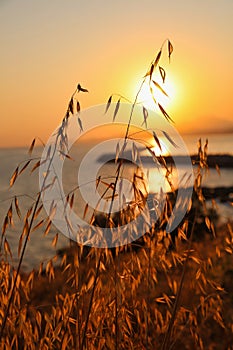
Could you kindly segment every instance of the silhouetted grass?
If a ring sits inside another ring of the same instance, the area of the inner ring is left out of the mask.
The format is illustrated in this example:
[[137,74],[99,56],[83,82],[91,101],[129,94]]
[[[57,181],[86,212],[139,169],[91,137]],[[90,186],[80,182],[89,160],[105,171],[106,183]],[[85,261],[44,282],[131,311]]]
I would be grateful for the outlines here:
[[[0,273],[0,325],[1,349],[172,349],[232,349],[233,338],[232,299],[232,280],[233,272],[232,267],[233,235],[231,222],[220,229],[213,210],[207,208],[202,189],[202,175],[208,168],[207,141],[203,147],[200,139],[196,159],[196,169],[193,198],[188,212],[174,233],[166,233],[166,226],[176,198],[176,190],[166,196],[166,205],[162,216],[141,238],[130,244],[114,248],[90,248],[71,241],[70,246],[58,251],[57,255],[39,268],[28,273],[20,271],[31,233],[37,230],[47,235],[52,227],[51,218],[41,217],[42,209],[42,192],[38,193],[31,207],[24,213],[16,196],[12,200],[2,225]],[[108,214],[100,218],[96,207],[93,211],[90,223],[100,227],[115,227],[132,220],[144,207],[148,194],[138,190],[138,172],[134,173],[134,203],[119,212],[114,217],[111,213],[111,206]],[[66,132],[68,121],[78,113],[78,123],[82,131],[82,123],[80,114],[80,104],[76,94],[88,91],[79,85],[70,99],[66,113],[56,136],[55,147],[50,152],[60,151],[61,156],[68,158]],[[166,80],[166,73],[160,62],[165,43],[168,43],[168,57],[170,61],[173,48],[170,41],[166,41],[152,62],[141,84],[149,84],[155,101],[164,118],[171,122],[172,120],[154,94],[154,87],[166,94],[162,87],[153,77],[156,70],[160,72],[162,81]],[[11,264],[11,250],[7,237],[7,231],[16,215],[22,223],[22,233],[19,239],[19,263],[15,270]],[[122,149],[116,153],[117,172],[114,181],[108,182],[104,179],[98,177],[96,186],[103,185],[103,199],[107,192],[113,205],[123,163],[120,158]],[[34,139],[28,153],[30,159],[18,165],[10,180],[11,187],[30,166],[33,173],[40,165],[40,160],[31,158],[36,141]],[[132,116],[137,103],[138,93],[133,102],[125,135],[123,149],[128,141]],[[163,156],[157,157],[148,145],[152,158],[156,158],[167,171],[168,182],[170,169]],[[67,194],[64,200],[72,209],[75,199],[75,192]],[[113,115],[113,122],[117,116],[123,96],[118,96]],[[148,110],[143,106],[144,123],[147,124]],[[105,112],[108,112],[114,96],[108,99]],[[54,154],[52,152],[48,156],[49,170]],[[154,134],[155,143],[159,146],[161,140]],[[57,243],[58,235],[54,235],[53,246]],[[90,208],[86,206],[83,217]],[[51,207],[51,216],[55,209]]]

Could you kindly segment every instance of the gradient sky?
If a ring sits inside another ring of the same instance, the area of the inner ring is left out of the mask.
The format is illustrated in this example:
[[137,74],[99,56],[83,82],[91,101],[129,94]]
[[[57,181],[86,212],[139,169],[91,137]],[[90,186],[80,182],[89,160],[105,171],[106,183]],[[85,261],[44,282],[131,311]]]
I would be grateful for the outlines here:
[[89,1],[67,0],[0,0],[0,34],[1,46],[0,65],[1,69],[0,90],[0,114],[1,118],[0,147],[29,145],[36,135],[46,141],[63,117],[69,98],[78,82],[89,89],[90,93],[79,96],[82,108],[106,102],[109,96],[116,92],[132,99],[141,80],[150,63],[158,51],[164,39],[169,38],[174,46],[174,51],[168,73],[175,88],[174,100],[166,107],[176,122],[177,129],[182,132],[198,132],[209,130],[233,129],[233,105],[232,101],[233,63],[233,0],[195,0],[157,1],[153,0],[111,1],[98,0]]

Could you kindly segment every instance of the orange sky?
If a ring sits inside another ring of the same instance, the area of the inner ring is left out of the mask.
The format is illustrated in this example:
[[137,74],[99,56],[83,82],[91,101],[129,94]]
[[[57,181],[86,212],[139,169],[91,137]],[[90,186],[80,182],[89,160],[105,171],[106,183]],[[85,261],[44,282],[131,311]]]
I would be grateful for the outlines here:
[[164,39],[169,38],[174,46],[174,52],[167,73],[174,87],[174,98],[166,108],[175,121],[177,129],[182,132],[220,131],[233,129],[232,83],[233,79],[233,27],[232,22],[233,4],[232,0],[165,1],[144,0],[108,2],[101,0],[95,1],[60,0],[52,1],[0,0],[1,71],[0,92],[1,123],[0,136],[0,147],[29,145],[35,135],[46,141],[64,115],[68,100],[78,82],[89,89],[89,94],[79,95],[82,108],[104,103],[112,93],[119,93],[132,99],[148,66],[158,51]]

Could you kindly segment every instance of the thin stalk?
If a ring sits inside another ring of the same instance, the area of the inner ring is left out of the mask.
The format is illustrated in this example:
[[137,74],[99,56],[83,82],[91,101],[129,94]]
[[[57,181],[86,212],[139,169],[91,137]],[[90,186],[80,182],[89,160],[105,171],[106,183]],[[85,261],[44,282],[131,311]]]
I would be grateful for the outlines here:
[[24,243],[20,258],[17,269],[16,275],[14,280],[13,287],[11,291],[11,293],[4,316],[0,333],[0,339],[2,338],[6,323],[10,308],[11,304],[13,300],[15,290],[19,274],[20,270],[23,260],[26,248],[30,233],[31,233],[32,226],[36,212],[38,205],[40,201],[41,196],[41,192],[40,192],[37,197],[37,199],[34,208],[30,223],[26,237]]
[[[125,147],[128,138],[129,130],[131,123],[134,109],[137,102],[138,96],[141,90],[143,85],[145,82],[146,78],[144,78],[136,95],[133,103],[131,109],[126,131],[124,139],[124,146],[122,147]],[[110,217],[112,210],[114,200],[116,192],[116,187],[119,179],[120,173],[121,168],[123,164],[123,162],[121,162],[120,165],[117,170],[116,178],[114,183],[114,187],[111,200],[108,216],[108,221],[110,218]]]
[[144,78],[135,97],[134,101],[132,105],[130,114],[129,119],[127,126],[125,137],[125,143],[127,139],[128,138],[129,130],[131,123],[134,110],[135,107],[138,99],[138,97],[145,82],[146,78],[145,76]]
[[169,322],[168,328],[164,338],[161,350],[165,350],[170,349],[170,339],[171,335],[178,309],[180,301],[181,295],[182,290],[185,278],[185,276],[187,268],[188,261],[191,253],[191,249],[193,236],[196,220],[197,211],[197,207],[194,218],[194,219],[191,230],[188,249],[185,261],[183,267],[182,273],[179,286],[174,304],[172,312],[172,316]]
[[75,267],[75,275],[76,273],[75,280],[75,294],[73,299],[72,302],[69,313],[68,314],[66,320],[64,327],[64,332],[62,338],[60,342],[60,349],[64,348],[63,347],[63,342],[67,329],[69,321],[69,320],[74,309],[74,306],[76,302],[77,315],[76,319],[75,332],[75,341],[74,339],[75,346],[75,350],[79,349],[81,341],[80,340],[80,331],[81,327],[80,327],[79,308],[79,281],[77,286],[77,276],[79,276],[77,267]]
[[[76,298],[75,296],[76,302],[76,318],[75,335],[75,344],[76,344],[75,348],[76,350],[80,348],[80,328],[79,311],[79,299],[78,295],[79,291],[79,284],[80,286],[79,280],[79,276],[78,269],[79,268],[75,267],[75,272],[76,276],[75,277],[75,282]],[[78,258],[78,253],[77,255],[77,260]],[[78,284],[77,281],[77,277],[78,279]]]
[[[137,103],[138,97],[144,84],[146,80],[147,76],[144,76],[144,77],[138,90],[133,103],[131,109],[129,120],[127,126],[127,128],[125,136],[125,142],[128,137],[129,130],[131,123],[132,118],[134,109]],[[162,51],[163,47],[165,43],[168,39],[165,39],[164,42],[163,42],[160,50]],[[149,68],[153,64],[154,60],[153,60],[150,65]]]
[[94,295],[95,290],[96,288],[98,276],[99,276],[100,264],[102,256],[102,252],[101,252],[99,257],[94,281],[91,295],[90,300],[88,307],[87,317],[86,320],[84,328],[82,340],[80,350],[82,350],[84,349],[84,345],[85,343],[87,330],[90,316],[92,306]]
[[[124,139],[124,144],[123,149],[126,145],[129,134],[129,131],[133,115],[134,110],[137,103],[138,97],[146,80],[147,76],[145,75],[138,90],[133,102],[130,113],[126,131]],[[109,220],[110,216],[110,215],[112,211],[114,197],[115,197],[116,188],[117,182],[118,184],[120,170],[122,166],[123,163],[120,163],[116,177],[115,183],[114,184],[114,188],[111,201],[110,206],[108,217]],[[162,43],[161,50],[166,41],[166,40]],[[153,61],[152,61],[149,67],[153,64]]]
[[150,240],[149,253],[148,264],[147,281],[147,302],[146,307],[147,305],[146,322],[146,336],[145,334],[146,342],[146,349],[148,349],[149,344],[148,331],[149,327],[148,316],[148,308],[150,313],[149,305],[150,305],[149,301],[150,293],[150,284],[151,266],[151,234],[150,236]]
[[115,285],[115,349],[118,350],[118,292],[117,275],[117,267],[118,259],[119,255],[117,255],[117,261],[115,261],[115,269],[114,273]]

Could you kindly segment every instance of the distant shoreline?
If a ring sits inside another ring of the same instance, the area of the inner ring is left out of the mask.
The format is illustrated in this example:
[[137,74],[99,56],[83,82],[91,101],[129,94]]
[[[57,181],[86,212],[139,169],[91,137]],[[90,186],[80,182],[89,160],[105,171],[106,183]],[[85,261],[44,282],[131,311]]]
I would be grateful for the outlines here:
[[[222,168],[233,168],[233,156],[228,154],[211,154],[207,156],[207,163],[210,168],[214,168],[217,166],[221,167]],[[176,156],[172,157],[170,156],[166,156],[164,157],[167,163],[174,163],[174,159],[176,163],[177,164],[181,164],[185,161],[186,157],[187,156]],[[198,161],[198,156],[196,155],[191,155],[190,157],[193,163],[195,163],[195,161]]]
[[[210,154],[207,158],[207,163],[210,168],[214,168],[217,166],[221,168],[233,168],[233,156],[228,154]],[[172,164],[181,165],[187,163],[187,156],[165,156],[163,157],[167,164]],[[115,162],[115,155],[111,154],[106,154],[106,155],[99,156],[98,161],[104,163],[106,162],[113,163]],[[153,160],[152,157],[146,156],[141,156],[141,161],[144,163],[149,163],[153,164]],[[198,161],[198,156],[196,155],[191,155],[190,158],[194,165],[196,161]],[[129,153],[127,159],[123,159],[125,163],[130,163],[131,156]],[[111,160],[108,159],[111,158]]]

